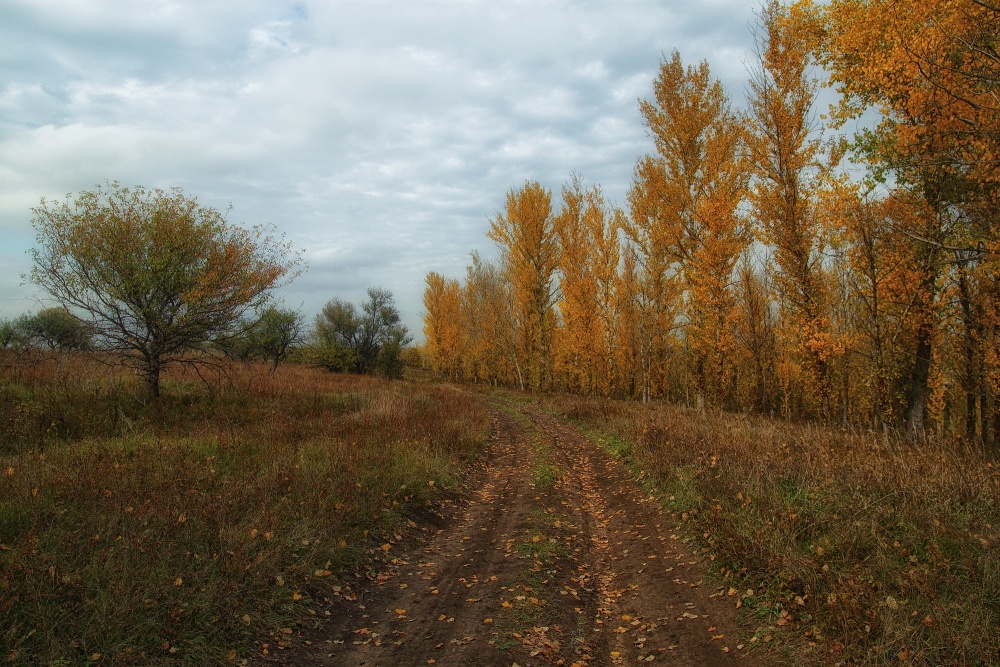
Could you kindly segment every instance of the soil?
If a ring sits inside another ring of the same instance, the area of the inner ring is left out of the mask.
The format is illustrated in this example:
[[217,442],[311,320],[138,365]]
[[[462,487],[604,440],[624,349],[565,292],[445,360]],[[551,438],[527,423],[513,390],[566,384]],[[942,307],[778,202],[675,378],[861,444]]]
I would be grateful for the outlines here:
[[749,649],[739,638],[733,599],[710,583],[698,551],[673,531],[670,518],[639,488],[624,467],[573,426],[526,404],[493,404],[491,440],[478,468],[471,474],[465,491],[411,524],[410,534],[383,545],[389,556],[383,570],[333,588],[334,600],[323,627],[269,657],[268,662],[305,667],[459,665],[532,667],[537,665],[598,666],[646,664],[687,666],[779,664],[777,659]]

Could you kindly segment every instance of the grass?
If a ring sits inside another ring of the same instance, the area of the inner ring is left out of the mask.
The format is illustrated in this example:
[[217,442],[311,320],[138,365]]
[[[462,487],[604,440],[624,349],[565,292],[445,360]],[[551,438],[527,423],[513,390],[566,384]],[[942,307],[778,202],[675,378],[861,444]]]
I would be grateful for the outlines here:
[[751,645],[767,645],[795,653],[798,662],[874,665],[1000,665],[1000,477],[997,460],[942,446],[913,447],[872,435],[854,435],[815,425],[799,425],[729,414],[703,414],[674,407],[559,396],[544,399],[552,410],[600,436],[607,448],[632,466],[636,476],[651,484],[686,536],[712,564],[726,591],[750,624]]
[[533,445],[533,463],[530,473],[532,483],[539,489],[548,490],[553,488],[563,473],[558,464],[554,462],[548,447],[541,436],[536,433]]
[[149,404],[136,380],[72,355],[57,355],[25,364],[6,359],[0,366],[0,409],[9,415],[0,438],[0,660],[13,665],[100,664],[235,664],[256,651],[274,650],[305,624],[311,624],[337,577],[350,571],[411,508],[430,501],[456,481],[464,464],[487,441],[489,422],[481,402],[445,388],[329,374],[297,366],[284,366],[272,377],[263,366],[239,366],[206,382],[180,371],[164,378],[162,400]]
[[572,568],[572,553],[566,541],[571,539],[573,525],[560,512],[539,506],[531,513],[527,528],[513,549],[523,566],[515,582],[508,582],[504,587],[508,599],[502,602],[505,614],[498,620],[499,636],[494,644],[501,651],[520,645],[551,662],[555,661],[560,649],[560,638],[565,630],[573,630],[564,626],[567,620],[566,610],[558,598],[566,593],[563,587]]

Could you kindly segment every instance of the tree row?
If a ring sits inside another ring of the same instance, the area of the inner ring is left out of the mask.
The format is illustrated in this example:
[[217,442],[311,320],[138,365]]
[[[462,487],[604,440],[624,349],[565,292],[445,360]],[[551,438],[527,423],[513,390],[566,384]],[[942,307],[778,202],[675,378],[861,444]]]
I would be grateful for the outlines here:
[[[735,109],[706,62],[686,66],[677,52],[662,62],[651,96],[639,105],[655,150],[637,160],[625,210],[607,204],[599,186],[588,186],[575,174],[563,187],[559,201],[537,181],[509,190],[503,209],[490,220],[489,238],[497,245],[497,261],[485,261],[475,252],[463,282],[431,272],[424,292],[426,353],[432,366],[447,377],[521,387],[683,402],[693,406],[776,414],[903,431],[912,441],[947,435],[992,445],[1000,428],[1000,312],[1000,238],[996,232],[1000,59],[994,47],[1000,30],[1000,8],[977,0],[835,0],[829,3],[765,4],[760,11],[745,108]],[[839,96],[829,114],[820,115],[816,97],[826,85]],[[835,134],[847,127],[861,127],[850,137]]]

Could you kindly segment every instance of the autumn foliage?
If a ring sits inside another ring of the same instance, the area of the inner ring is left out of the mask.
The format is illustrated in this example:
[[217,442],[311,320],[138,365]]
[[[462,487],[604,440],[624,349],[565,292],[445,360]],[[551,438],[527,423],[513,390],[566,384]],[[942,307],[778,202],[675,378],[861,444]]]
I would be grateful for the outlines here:
[[275,288],[297,275],[300,258],[287,243],[260,226],[248,229],[229,223],[221,212],[203,205],[176,188],[170,192],[138,186],[131,188],[112,182],[62,202],[43,201],[33,212],[38,245],[29,252],[34,263],[29,278],[76,317],[90,326],[97,347],[117,354],[120,362],[143,373],[151,399],[160,396],[159,378],[164,367],[197,361],[191,353],[244,333],[243,318],[265,309]]
[[[735,108],[706,61],[687,66],[676,51],[662,62],[650,96],[638,104],[654,149],[637,160],[625,210],[617,208],[576,174],[563,187],[560,203],[537,181],[510,191],[488,234],[499,250],[495,264],[475,255],[464,284],[432,273],[428,278],[427,329],[432,364],[451,378],[544,390],[678,402],[694,407],[780,415],[789,420],[814,419],[904,434],[913,442],[952,437],[993,447],[1000,432],[1000,321],[1000,239],[995,230],[1000,105],[994,100],[1000,60],[996,47],[1000,8],[984,2],[889,0],[779,3],[772,0],[760,7],[745,108]],[[830,114],[816,103],[824,87],[840,97]]]

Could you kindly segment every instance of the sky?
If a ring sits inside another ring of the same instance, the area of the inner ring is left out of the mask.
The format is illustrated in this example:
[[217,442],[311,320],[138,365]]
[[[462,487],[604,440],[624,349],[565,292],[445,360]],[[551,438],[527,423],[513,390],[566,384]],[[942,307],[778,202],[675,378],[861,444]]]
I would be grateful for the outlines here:
[[391,0],[0,0],[0,318],[12,318],[53,304],[27,281],[34,238],[31,209],[43,199],[61,200],[109,180],[155,188],[178,187],[204,205],[228,211],[228,221],[242,225],[270,224],[303,254],[307,271],[276,295],[287,308],[300,309],[309,321],[333,297],[361,304],[368,286],[391,289],[405,324],[421,339],[424,280],[430,270],[462,280],[473,249],[490,259],[496,250],[485,234],[509,191],[535,179],[551,190],[556,208],[562,187],[574,172],[588,185],[599,184],[610,204],[622,206],[637,157],[654,150],[638,109],[638,99],[650,96],[661,61],[676,49],[689,65],[705,59],[740,107],[752,54],[751,26],[757,4],[749,0]]

